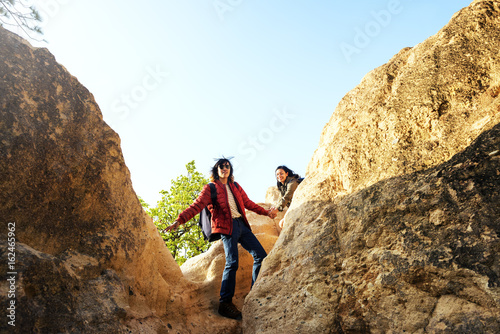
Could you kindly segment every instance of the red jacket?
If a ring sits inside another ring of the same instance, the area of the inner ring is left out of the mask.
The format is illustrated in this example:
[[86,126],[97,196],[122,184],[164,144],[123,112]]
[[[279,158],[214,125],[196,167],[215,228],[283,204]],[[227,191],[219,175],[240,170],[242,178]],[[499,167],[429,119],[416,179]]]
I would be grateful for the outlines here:
[[[219,233],[228,235],[232,235],[232,220],[226,188],[224,184],[218,180],[215,181],[217,197],[217,203],[212,211],[212,233]],[[245,212],[245,208],[261,215],[267,215],[268,211],[250,200],[239,184],[237,186],[231,182],[228,183],[233,194],[239,210],[246,225],[250,228]],[[196,200],[189,207],[179,214],[177,220],[180,224],[184,224],[202,211],[207,205],[212,204],[210,186],[206,184]]]

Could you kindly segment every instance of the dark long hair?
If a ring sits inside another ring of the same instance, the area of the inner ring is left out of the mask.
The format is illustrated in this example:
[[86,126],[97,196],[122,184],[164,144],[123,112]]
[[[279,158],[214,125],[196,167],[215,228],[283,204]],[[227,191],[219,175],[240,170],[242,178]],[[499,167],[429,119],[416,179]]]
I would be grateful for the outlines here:
[[230,158],[223,158],[225,157],[218,159],[214,166],[213,166],[211,170],[210,181],[213,182],[219,179],[218,168],[221,165],[227,162],[230,166],[230,174],[228,178],[229,182],[234,182],[233,169],[233,167],[229,159],[232,159]]
[[[284,165],[280,165],[282,166],[278,166],[275,170],[275,172],[280,169],[284,170],[286,174],[287,172],[290,179],[291,177],[300,178],[300,176],[299,175],[294,173],[291,169]],[[279,188],[281,184],[281,182],[277,181],[277,187]]]

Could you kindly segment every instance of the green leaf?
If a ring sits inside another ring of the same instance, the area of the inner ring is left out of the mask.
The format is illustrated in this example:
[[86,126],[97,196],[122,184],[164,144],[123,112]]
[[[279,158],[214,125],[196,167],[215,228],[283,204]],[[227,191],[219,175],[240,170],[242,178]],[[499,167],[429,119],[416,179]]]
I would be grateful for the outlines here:
[[210,245],[209,242],[204,240],[201,230],[198,224],[199,215],[187,222],[176,230],[165,233],[160,232],[165,228],[173,223],[177,218],[180,213],[193,203],[203,188],[209,181],[204,175],[196,170],[195,162],[194,160],[186,164],[187,175],[182,175],[171,181],[170,189],[160,191],[162,197],[155,207],[151,207],[140,198],[141,205],[152,218],[168,248],[179,265],[183,264],[186,260],[207,251]]

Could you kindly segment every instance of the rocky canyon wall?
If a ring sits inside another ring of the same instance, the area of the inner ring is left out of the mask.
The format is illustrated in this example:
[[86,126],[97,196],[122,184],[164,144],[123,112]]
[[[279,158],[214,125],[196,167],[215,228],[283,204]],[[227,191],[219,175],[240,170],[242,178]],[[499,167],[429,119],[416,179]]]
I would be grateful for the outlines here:
[[[179,314],[182,301],[170,299],[177,285],[183,286],[182,274],[165,247],[153,224],[144,213],[132,188],[129,172],[124,163],[118,135],[105,124],[91,93],[63,68],[46,49],[37,49],[8,31],[0,28],[0,202],[1,232],[0,297],[3,306],[15,301],[15,327],[7,325],[6,320],[0,323],[1,328],[20,333],[110,332],[127,333],[130,328],[144,327],[155,329],[162,327],[158,318],[166,313]],[[5,279],[9,272],[15,272],[15,297],[8,298],[12,286]],[[9,231],[16,244],[9,250],[6,243]],[[6,261],[8,253],[15,254],[11,265]]]
[[385,64],[367,74],[360,83],[341,100],[328,123],[324,128],[317,148],[307,169],[307,183],[297,195],[298,203],[312,198],[329,199],[361,189],[387,178],[429,168],[445,161],[469,145],[479,134],[500,122],[499,104],[500,84],[499,39],[499,1],[483,1],[479,0],[455,14],[448,24],[435,35],[412,48],[403,49]]
[[500,205],[500,124],[500,2],[477,0],[454,15],[441,31],[414,47],[403,49],[386,64],[367,74],[360,84],[342,99],[322,133],[319,145],[308,167],[306,179],[299,187],[286,217],[285,227],[272,251],[266,260],[259,280],[245,300],[243,333],[498,333],[500,329]]
[[0,236],[0,303],[11,318],[2,317],[0,332],[25,333],[203,333],[229,333],[241,331],[239,323],[219,317],[207,297],[199,294],[200,284],[188,280],[172,258],[152,221],[144,212],[131,185],[130,176],[122,155],[119,136],[106,125],[91,93],[63,68],[46,49],[34,48],[17,36],[0,27]]

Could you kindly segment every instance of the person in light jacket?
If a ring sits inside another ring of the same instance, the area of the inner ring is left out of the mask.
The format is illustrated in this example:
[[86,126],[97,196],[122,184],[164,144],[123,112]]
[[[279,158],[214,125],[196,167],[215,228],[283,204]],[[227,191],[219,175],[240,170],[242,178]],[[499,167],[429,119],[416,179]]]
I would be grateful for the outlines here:
[[169,231],[177,228],[191,219],[208,205],[212,204],[212,233],[220,233],[224,247],[226,262],[222,277],[218,313],[223,316],[234,319],[241,319],[241,313],[232,302],[235,291],[236,281],[236,272],[238,268],[238,242],[252,255],[254,259],[252,278],[252,286],[256,279],[260,270],[262,262],[267,255],[261,244],[252,232],[245,213],[245,208],[258,214],[268,216],[272,219],[276,218],[276,213],[265,209],[251,201],[238,183],[234,182],[233,167],[229,159],[223,158],[218,160],[212,169],[211,181],[216,185],[216,203],[212,203],[211,193],[209,184],[205,185],[198,197],[193,204],[179,214],[175,222],[163,231]]
[[[300,175],[296,174],[290,169],[286,166],[282,165],[277,167],[275,171],[277,182],[277,187],[280,193],[279,198],[271,210],[275,213],[278,211],[283,211],[287,207],[289,207],[293,199],[293,195],[299,184]],[[283,218],[279,224],[280,228],[283,228],[284,220]]]

